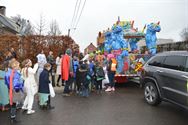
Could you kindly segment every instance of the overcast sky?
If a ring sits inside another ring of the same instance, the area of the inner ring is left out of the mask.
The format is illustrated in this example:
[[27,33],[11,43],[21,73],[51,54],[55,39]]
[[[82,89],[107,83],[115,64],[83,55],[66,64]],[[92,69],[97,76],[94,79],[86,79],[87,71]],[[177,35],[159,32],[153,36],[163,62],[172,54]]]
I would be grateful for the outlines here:
[[[111,27],[113,23],[117,20],[118,16],[120,16],[121,20],[135,20],[135,27],[137,27],[141,30],[144,25],[152,22],[156,22],[160,21],[162,30],[157,34],[158,38],[171,38],[175,40],[181,40],[180,33],[183,28],[188,27],[188,0],[86,0],[86,4],[79,22],[77,26],[75,32],[72,28],[71,35],[80,46],[82,52],[84,48],[92,42],[96,45],[96,39],[98,32]],[[74,8],[77,0],[0,0],[0,5],[3,5],[7,7],[6,14],[8,17],[13,16],[20,14],[24,18],[29,19],[35,26],[39,21],[41,13],[46,21],[48,27],[52,19],[53,20],[56,19],[60,26],[60,28],[63,34],[67,34],[68,30],[70,27],[74,11]],[[81,7],[85,1],[82,0]]]

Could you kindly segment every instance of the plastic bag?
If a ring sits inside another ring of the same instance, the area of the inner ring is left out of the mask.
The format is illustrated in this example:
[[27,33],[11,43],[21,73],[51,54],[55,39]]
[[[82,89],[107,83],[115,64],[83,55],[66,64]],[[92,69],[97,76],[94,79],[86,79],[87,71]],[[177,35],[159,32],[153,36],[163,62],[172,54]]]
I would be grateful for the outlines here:
[[50,95],[51,97],[55,97],[55,92],[53,88],[51,82],[49,85]]
[[104,84],[102,85],[110,83],[109,80],[108,76],[109,75],[105,74],[105,79],[102,80],[102,84]]

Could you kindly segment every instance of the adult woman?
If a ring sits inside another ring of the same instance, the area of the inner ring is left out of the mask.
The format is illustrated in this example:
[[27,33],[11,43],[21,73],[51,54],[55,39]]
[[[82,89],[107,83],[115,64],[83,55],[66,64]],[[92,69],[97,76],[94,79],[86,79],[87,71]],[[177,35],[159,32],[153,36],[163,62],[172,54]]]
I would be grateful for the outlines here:
[[[57,82],[57,86],[60,87],[59,82],[61,78],[61,57],[64,55],[61,53],[59,53],[58,57],[56,59],[56,63],[57,67],[56,70],[56,74],[58,77]],[[62,83],[63,85],[63,81],[62,79]]]
[[39,66],[37,72],[37,82],[39,82],[39,78],[40,74],[43,70],[44,66],[47,62],[47,60],[43,50],[42,50],[40,54],[37,55],[37,61]]
[[115,91],[115,84],[114,79],[116,71],[117,66],[117,62],[115,58],[114,57],[110,57],[112,58],[109,58],[109,61],[107,69],[108,73],[109,83],[110,81],[110,86],[105,90],[106,92]]

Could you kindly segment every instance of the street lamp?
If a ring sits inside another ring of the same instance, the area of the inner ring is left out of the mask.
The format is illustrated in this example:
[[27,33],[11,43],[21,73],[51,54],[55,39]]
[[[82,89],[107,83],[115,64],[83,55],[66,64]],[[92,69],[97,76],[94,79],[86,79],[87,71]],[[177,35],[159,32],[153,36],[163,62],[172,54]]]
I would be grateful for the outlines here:
[[76,28],[69,28],[68,31],[68,36],[70,36],[70,30],[76,30]]

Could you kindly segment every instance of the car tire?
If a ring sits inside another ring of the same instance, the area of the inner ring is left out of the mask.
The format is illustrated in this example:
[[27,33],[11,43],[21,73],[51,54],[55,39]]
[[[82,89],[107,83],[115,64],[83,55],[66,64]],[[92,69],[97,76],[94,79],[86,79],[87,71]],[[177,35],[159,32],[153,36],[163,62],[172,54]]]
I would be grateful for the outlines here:
[[159,93],[157,89],[157,88],[153,82],[147,82],[144,87],[144,98],[146,102],[150,105],[155,106],[159,105],[161,103],[161,99],[159,95]]

